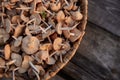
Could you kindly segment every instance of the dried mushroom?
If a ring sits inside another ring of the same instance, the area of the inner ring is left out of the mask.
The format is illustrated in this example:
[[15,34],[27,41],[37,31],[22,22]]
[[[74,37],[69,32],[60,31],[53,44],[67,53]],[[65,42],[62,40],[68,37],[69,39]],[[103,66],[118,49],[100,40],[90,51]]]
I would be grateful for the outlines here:
[[21,66],[22,60],[22,59],[21,55],[20,55],[16,53],[12,53],[11,55],[11,59],[16,61],[15,62],[14,64],[17,66]]
[[64,56],[68,54],[68,53],[73,47],[75,42],[80,38],[83,31],[80,30],[80,26],[79,25],[83,19],[83,15],[81,9],[81,5],[82,4],[78,5],[78,0],[0,0],[1,5],[0,6],[0,50],[1,55],[0,58],[0,77],[6,76],[7,77],[12,77],[13,79],[14,80],[18,80],[23,79],[21,73],[25,74],[28,73],[28,79],[34,80],[32,79],[35,79],[40,80],[50,75],[48,71],[49,70],[51,66],[53,66],[58,62],[63,62],[63,60]]
[[28,69],[30,65],[29,66],[29,61],[33,61],[34,59],[32,57],[25,55],[21,66],[20,67],[18,71],[20,73],[25,73]]
[[53,45],[54,50],[59,50],[61,47],[62,42],[62,38],[59,38],[59,37],[55,39]]
[[0,45],[1,45],[5,44],[7,40],[8,40],[10,36],[9,35],[4,29],[0,28]]
[[4,51],[5,59],[8,60],[10,59],[11,52],[10,48],[11,49],[9,44],[6,44],[4,48]]
[[27,54],[33,54],[38,50],[39,46],[39,44],[40,44],[38,39],[35,37],[31,36],[27,36],[23,38],[22,43],[22,47],[23,51]]

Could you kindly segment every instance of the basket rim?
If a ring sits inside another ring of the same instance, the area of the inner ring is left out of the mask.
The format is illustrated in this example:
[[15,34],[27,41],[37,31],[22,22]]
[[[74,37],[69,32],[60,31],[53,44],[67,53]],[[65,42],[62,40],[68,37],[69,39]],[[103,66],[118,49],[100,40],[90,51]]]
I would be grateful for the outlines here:
[[[75,54],[78,48],[83,37],[85,33],[86,23],[87,25],[87,20],[88,6],[88,0],[80,0],[82,1],[83,9],[84,7],[83,12],[83,18],[81,28],[82,26],[82,32],[80,37],[78,41],[76,42],[75,43],[73,47],[74,48],[71,52],[67,52],[70,54],[66,54],[64,58],[62,59],[66,62],[61,62],[59,61],[49,69],[45,75],[44,79],[42,80],[48,80],[53,77],[66,65],[71,59]],[[47,74],[48,73],[50,74]]]

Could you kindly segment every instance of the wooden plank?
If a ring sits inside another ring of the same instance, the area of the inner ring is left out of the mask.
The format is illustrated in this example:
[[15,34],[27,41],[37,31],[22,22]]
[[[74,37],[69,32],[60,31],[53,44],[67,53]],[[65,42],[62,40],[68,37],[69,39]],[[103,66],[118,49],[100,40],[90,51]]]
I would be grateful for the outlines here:
[[[81,44],[76,54],[72,60],[72,62],[76,65],[80,67],[89,73],[93,76],[98,77],[102,79],[104,79],[108,78],[113,79],[111,78],[118,80],[120,79],[120,63],[119,65],[120,61],[120,39],[119,37],[115,37],[115,36],[101,29],[90,23],[89,22],[86,30],[86,34],[83,39]],[[82,56],[84,57],[81,57]]]
[[120,38],[120,7],[119,3],[120,5],[120,0],[89,0],[89,2],[88,9],[89,7],[88,14],[88,20],[93,23],[94,23],[107,30],[119,36]]

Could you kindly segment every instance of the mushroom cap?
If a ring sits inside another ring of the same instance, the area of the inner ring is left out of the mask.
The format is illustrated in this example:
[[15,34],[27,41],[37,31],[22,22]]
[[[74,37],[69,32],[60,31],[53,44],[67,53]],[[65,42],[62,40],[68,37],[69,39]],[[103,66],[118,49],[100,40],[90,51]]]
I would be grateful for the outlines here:
[[30,65],[29,66],[29,61],[34,61],[34,60],[31,56],[25,55],[21,66],[19,70],[18,69],[19,73],[25,73],[28,69]]
[[49,56],[49,55],[48,51],[40,51],[36,53],[35,56],[36,57],[40,60],[46,60]]
[[22,38],[24,37],[21,36],[16,39],[18,40],[15,40],[14,45],[15,47],[19,47],[20,46],[22,42]]
[[6,19],[5,20],[6,32],[9,33],[10,33],[11,29],[11,22],[8,18]]
[[59,2],[58,4],[52,3],[50,5],[51,10],[56,12],[57,11],[61,8],[61,3]]
[[83,16],[80,12],[81,11],[77,11],[75,12],[71,12],[72,18],[75,20],[80,20],[84,17]]
[[47,50],[51,50],[52,48],[52,44],[50,43],[47,43],[40,45],[40,50],[44,50],[43,51]]
[[14,53],[11,54],[11,59],[16,60],[15,63],[16,66],[21,66],[22,60],[22,59],[21,55]]
[[22,50],[27,54],[33,54],[38,50],[39,46],[39,44],[40,44],[38,39],[36,37],[32,36],[27,36],[23,38],[22,45]]
[[73,19],[72,20],[71,16],[67,17],[66,17],[65,21],[67,24],[67,25],[71,26],[75,23]]
[[0,57],[0,66],[5,66],[5,60]]
[[8,40],[10,36],[9,35],[4,29],[0,28],[0,45],[1,45],[5,44],[7,40]]
[[14,24],[16,24],[18,20],[20,23],[21,20],[19,15],[16,15],[12,17],[11,22]]
[[62,42],[62,38],[59,37],[55,39],[53,43],[53,49],[55,50],[59,50],[61,47]]
[[61,10],[57,13],[56,18],[58,22],[62,22],[65,18],[65,15],[63,11]]
[[61,26],[62,28],[62,23],[60,22],[56,25],[56,29],[57,33],[61,35],[62,33]]
[[48,65],[52,65],[55,64],[56,60],[52,57],[48,57],[50,58],[47,58],[46,62]]
[[69,51],[71,47],[69,42],[67,41],[66,40],[63,44],[62,49],[66,51]]
[[69,40],[72,42],[74,42],[79,39],[81,35],[81,31],[76,28],[75,28],[69,32],[76,34],[74,36],[70,36]]
[[40,72],[37,72],[41,75],[44,75],[45,73],[45,71],[43,67],[39,65],[35,65],[35,66],[38,70]]
[[10,45],[8,44],[6,44],[4,48],[4,51],[5,59],[8,60],[10,59],[11,51]]
[[30,19],[35,19],[35,21],[36,19],[35,24],[38,25],[41,23],[41,18],[39,14],[37,12],[36,14],[32,14],[30,17]]

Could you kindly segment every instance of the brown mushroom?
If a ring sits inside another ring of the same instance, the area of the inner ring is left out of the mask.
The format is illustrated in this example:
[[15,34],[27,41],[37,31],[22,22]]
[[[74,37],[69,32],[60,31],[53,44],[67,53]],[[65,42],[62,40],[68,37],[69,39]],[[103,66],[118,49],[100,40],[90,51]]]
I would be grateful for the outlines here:
[[49,56],[49,55],[48,51],[40,51],[36,53],[35,56],[37,59],[42,60],[46,60]]
[[27,36],[23,38],[22,45],[22,50],[27,54],[33,54],[38,50],[39,46],[39,44],[40,44],[38,39],[36,37],[32,36]]
[[17,24],[17,21],[21,22],[20,16],[18,15],[16,15],[12,17],[11,21],[13,24]]
[[25,13],[23,9],[20,16],[21,20],[25,21],[23,22],[28,22],[29,21],[29,17],[27,17],[26,18]]
[[60,2],[56,4],[55,3],[51,3],[50,6],[51,10],[56,12],[60,10],[59,9],[61,8],[61,3]]
[[43,51],[47,50],[51,50],[52,48],[52,44],[50,43],[47,43],[40,45],[40,50],[44,50]]
[[22,42],[22,38],[24,37],[21,36],[19,37],[14,41],[14,45],[15,47],[19,47],[20,46]]
[[56,26],[56,30],[59,35],[63,34],[62,33],[61,26],[62,28],[62,23],[60,21]]
[[71,12],[72,17],[74,20],[78,20],[77,21],[82,19],[83,17],[83,16],[80,11],[75,11],[77,12]]
[[4,53],[6,61],[7,60],[11,59],[10,58],[11,53],[10,46],[9,44],[6,44],[4,48]]
[[81,31],[76,28],[75,28],[69,32],[76,34],[74,36],[70,36],[69,40],[72,42],[74,42],[79,39],[81,35]]
[[11,21],[7,18],[6,20],[5,18],[5,22],[6,32],[9,33],[10,33],[11,29],[12,30],[11,26],[12,27]]
[[56,60],[52,57],[50,57],[46,59],[46,63],[49,65],[51,65],[55,64]]
[[12,37],[16,39],[17,37],[21,35],[25,26],[26,25],[21,25],[18,21],[18,25],[15,29],[15,31]]
[[4,29],[0,28],[0,45],[1,45],[5,44],[7,40],[8,40],[10,36],[9,35]]
[[5,60],[0,57],[0,67],[4,67],[5,65]]
[[63,11],[61,10],[57,13],[56,18],[58,22],[63,22],[61,21],[65,20],[65,15]]
[[72,2],[71,0],[70,5],[67,1],[67,5],[63,7],[65,9],[69,11],[73,8],[73,1]]
[[34,61],[35,60],[31,57],[27,55],[25,55],[21,66],[20,67],[18,71],[20,73],[25,73],[28,69],[30,65],[29,64],[30,61]]
[[62,38],[59,37],[55,39],[53,43],[53,49],[55,50],[59,50],[61,48],[62,40],[63,42]]
[[16,53],[12,53],[11,55],[11,59],[16,61],[15,62],[14,65],[15,63],[15,65],[20,67],[22,62],[22,58],[21,55],[20,55]]
[[66,42],[63,42],[62,49],[66,51],[69,51],[71,47],[69,42],[68,41],[64,41]]
[[65,18],[65,22],[68,24],[66,25],[73,26],[75,22],[71,17],[70,15],[69,17],[67,17]]
[[37,68],[39,75],[41,75],[41,76],[45,74],[45,71],[43,67],[39,65],[35,65],[36,69]]
[[39,14],[37,12],[36,14],[32,14],[30,17],[30,19],[35,19],[35,24],[38,25],[41,23],[41,18]]
[[21,0],[10,0],[11,3],[15,3]]

